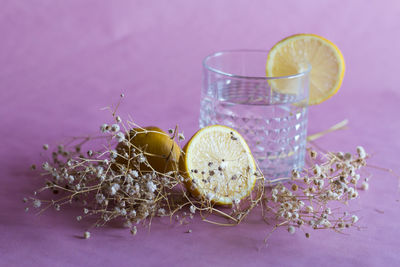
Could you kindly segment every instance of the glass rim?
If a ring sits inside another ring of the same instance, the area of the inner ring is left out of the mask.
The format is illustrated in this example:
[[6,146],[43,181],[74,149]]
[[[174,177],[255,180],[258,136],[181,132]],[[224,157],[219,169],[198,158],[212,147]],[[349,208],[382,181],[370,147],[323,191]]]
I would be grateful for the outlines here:
[[270,77],[266,76],[246,76],[225,72],[221,70],[214,68],[207,64],[207,61],[212,58],[214,58],[220,56],[224,54],[230,54],[240,52],[258,52],[258,53],[262,52],[268,54],[268,50],[248,49],[238,49],[236,50],[227,50],[215,52],[211,54],[210,54],[204,58],[202,64],[204,68],[215,73],[229,77],[244,79],[251,79],[266,80],[285,79],[300,78],[298,77],[304,76],[310,73],[312,67],[311,64],[307,63],[307,67],[308,66],[306,70],[295,74],[283,76],[274,76]]

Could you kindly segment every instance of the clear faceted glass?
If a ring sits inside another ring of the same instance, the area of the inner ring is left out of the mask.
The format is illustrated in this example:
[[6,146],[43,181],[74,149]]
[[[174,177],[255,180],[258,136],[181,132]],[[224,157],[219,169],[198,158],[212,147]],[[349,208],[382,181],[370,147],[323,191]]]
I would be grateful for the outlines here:
[[216,124],[222,124],[235,129],[242,134],[248,143],[255,158],[266,179],[290,177],[292,169],[301,169],[304,165],[307,130],[307,123],[309,80],[310,66],[305,72],[283,77],[266,77],[265,69],[268,51],[248,50],[219,52],[206,57],[203,62],[203,81],[201,97],[200,127]]

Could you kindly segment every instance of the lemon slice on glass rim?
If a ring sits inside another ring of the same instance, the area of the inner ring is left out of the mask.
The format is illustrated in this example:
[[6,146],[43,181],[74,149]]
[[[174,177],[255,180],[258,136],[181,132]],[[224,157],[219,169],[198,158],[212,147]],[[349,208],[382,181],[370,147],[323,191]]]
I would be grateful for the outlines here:
[[[323,37],[313,34],[298,34],[287,37],[273,46],[268,55],[266,67],[266,71],[267,77],[276,77],[292,75],[306,71],[310,64],[312,68],[310,74],[309,104],[313,105],[321,103],[333,96],[339,89],[343,80],[345,69],[345,64],[343,56],[340,50],[335,44]],[[270,84],[273,90],[284,93],[290,93],[291,84],[287,81],[283,81],[277,80],[271,80]]]
[[226,126],[218,125],[212,125],[200,129],[189,141],[183,149],[184,155],[181,159],[180,164],[180,170],[185,179],[185,183],[188,190],[193,196],[205,198],[215,204],[224,205],[228,205],[238,202],[249,195],[254,187],[256,180],[257,167],[255,161],[247,144],[243,137],[236,131]]

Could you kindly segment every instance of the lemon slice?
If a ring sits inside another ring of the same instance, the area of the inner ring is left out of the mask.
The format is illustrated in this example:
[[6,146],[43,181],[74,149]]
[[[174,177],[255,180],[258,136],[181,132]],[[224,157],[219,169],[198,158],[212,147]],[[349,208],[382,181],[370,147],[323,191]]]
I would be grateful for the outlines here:
[[[320,36],[312,34],[298,34],[287,37],[276,44],[270,51],[267,58],[266,71],[267,76],[271,77],[292,75],[306,71],[309,63],[312,67],[310,77],[309,105],[313,105],[318,104],[328,99],[336,93],[342,84],[345,70],[345,65],[343,56],[337,46],[330,41]],[[274,89],[284,93],[290,93],[290,82],[283,85],[284,81],[283,79],[280,86],[275,84]],[[279,83],[279,79],[273,81]]]
[[181,172],[185,178],[186,187],[194,196],[206,198],[213,203],[223,205],[228,205],[241,200],[250,194],[255,184],[256,178],[256,164],[249,148],[243,137],[236,131],[228,127],[220,125],[213,125],[201,129],[192,137],[183,149],[185,153],[180,162],[180,168]]

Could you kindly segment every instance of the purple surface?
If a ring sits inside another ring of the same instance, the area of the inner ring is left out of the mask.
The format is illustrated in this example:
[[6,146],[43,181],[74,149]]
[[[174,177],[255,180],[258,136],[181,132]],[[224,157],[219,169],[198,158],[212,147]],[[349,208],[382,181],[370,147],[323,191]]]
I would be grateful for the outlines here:
[[[185,226],[169,225],[167,221],[155,221],[150,232],[142,231],[135,237],[117,225],[95,230],[89,240],[78,239],[88,223],[73,220],[78,211],[71,208],[65,213],[47,212],[40,216],[24,212],[21,199],[39,186],[42,182],[29,171],[30,164],[39,162],[42,143],[52,144],[69,136],[96,132],[100,124],[108,120],[107,113],[99,109],[116,101],[122,91],[127,97],[121,109],[121,114],[129,114],[141,125],[158,125],[165,129],[178,124],[188,137],[197,130],[201,77],[201,59],[216,50],[245,48],[268,49],[279,39],[298,32],[312,32],[329,38],[341,48],[347,63],[347,70],[343,86],[338,95],[321,105],[310,108],[309,133],[321,131],[346,118],[350,119],[350,129],[325,136],[317,143],[329,150],[353,150],[356,145],[363,145],[373,156],[370,163],[399,171],[400,127],[398,116],[400,102],[398,64],[400,58],[399,1],[136,1],[1,1],[0,12],[0,135],[2,142],[0,156],[0,266],[189,266],[243,266],[396,266],[400,264],[399,195],[397,179],[387,173],[371,169],[374,176],[370,183],[370,190],[351,206],[351,210],[359,210],[362,231],[352,230],[343,235],[325,231],[315,231],[308,240],[300,233],[291,236],[284,230],[273,233],[267,248],[263,248],[262,241],[271,228],[253,216],[240,226],[225,228],[199,222]],[[183,233],[189,229],[194,231],[190,234]]]

